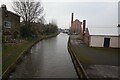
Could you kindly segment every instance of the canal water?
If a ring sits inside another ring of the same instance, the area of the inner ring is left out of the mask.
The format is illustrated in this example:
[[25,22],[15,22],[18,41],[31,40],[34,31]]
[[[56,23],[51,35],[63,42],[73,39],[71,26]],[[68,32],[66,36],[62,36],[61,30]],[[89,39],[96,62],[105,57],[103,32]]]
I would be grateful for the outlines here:
[[23,61],[19,64],[18,65],[16,68],[15,72],[11,73],[12,74],[8,77],[11,78],[78,78],[77,74],[76,73],[75,69],[70,56],[68,52],[67,47],[68,35],[64,34],[60,33],[62,34],[60,34],[56,37],[44,40],[41,41],[34,46],[32,47],[31,52],[24,56]]

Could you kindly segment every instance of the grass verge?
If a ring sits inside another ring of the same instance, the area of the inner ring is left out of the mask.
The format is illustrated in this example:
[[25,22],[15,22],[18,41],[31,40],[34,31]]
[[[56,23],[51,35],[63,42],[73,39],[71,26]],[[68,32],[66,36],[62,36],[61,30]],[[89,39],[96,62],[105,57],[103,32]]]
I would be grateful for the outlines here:
[[13,45],[9,44],[4,44],[3,42],[3,52],[2,55],[3,53],[2,58],[3,56],[2,65],[2,73],[4,73],[11,64],[14,63],[19,56],[20,55],[32,45],[36,40],[32,40],[34,41],[26,41],[21,43],[11,44]]

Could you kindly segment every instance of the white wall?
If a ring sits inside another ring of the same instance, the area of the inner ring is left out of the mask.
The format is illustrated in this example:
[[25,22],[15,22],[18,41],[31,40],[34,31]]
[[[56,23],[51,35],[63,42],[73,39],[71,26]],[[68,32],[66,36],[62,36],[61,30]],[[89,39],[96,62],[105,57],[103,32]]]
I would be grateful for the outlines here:
[[[104,47],[104,38],[105,38],[105,36],[90,36],[90,45],[91,47]],[[118,48],[119,47],[120,48],[120,44],[118,44],[118,41],[120,41],[120,37],[118,37],[116,36],[116,37],[114,36],[112,37],[111,36],[108,36],[106,38],[110,38],[110,47],[117,47]],[[118,39],[119,39],[119,40]]]
[[120,44],[118,42],[120,41],[120,37],[111,37],[110,42],[110,47],[119,47],[120,49]]
[[90,46],[93,47],[103,47],[104,42],[104,38],[100,36],[90,36]]

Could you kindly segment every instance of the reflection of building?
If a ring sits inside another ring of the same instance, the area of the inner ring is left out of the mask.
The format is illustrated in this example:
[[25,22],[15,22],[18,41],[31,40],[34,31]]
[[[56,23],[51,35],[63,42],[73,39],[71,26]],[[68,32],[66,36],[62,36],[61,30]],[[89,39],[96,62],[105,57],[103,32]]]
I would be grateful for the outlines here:
[[3,4],[0,9],[0,13],[2,13],[1,17],[3,18],[0,20],[2,24],[2,29],[4,37],[5,36],[13,37],[14,39],[14,36],[18,34],[20,32],[18,31],[20,27],[19,28],[20,24],[20,16],[17,15],[7,10],[6,5]]
[[91,27],[92,28],[88,27],[86,30],[85,37],[85,42],[88,46],[93,47],[109,47],[120,48],[120,46],[118,42],[120,41],[120,32],[117,31],[120,30],[120,28],[118,27],[114,27],[112,28],[110,27],[111,28],[107,27],[102,28],[104,27],[100,28],[101,27],[97,28]]

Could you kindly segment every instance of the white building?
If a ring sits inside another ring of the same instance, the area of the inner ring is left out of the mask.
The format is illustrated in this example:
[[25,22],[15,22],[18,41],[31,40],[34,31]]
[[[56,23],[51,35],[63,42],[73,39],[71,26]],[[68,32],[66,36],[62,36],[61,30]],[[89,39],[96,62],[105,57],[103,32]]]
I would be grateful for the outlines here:
[[94,28],[90,27],[92,28],[88,27],[88,29],[86,33],[87,34],[87,38],[84,38],[88,40],[84,41],[91,47],[109,47],[116,48],[120,48],[120,27],[104,27],[106,28],[102,27],[103,28],[99,27]]

